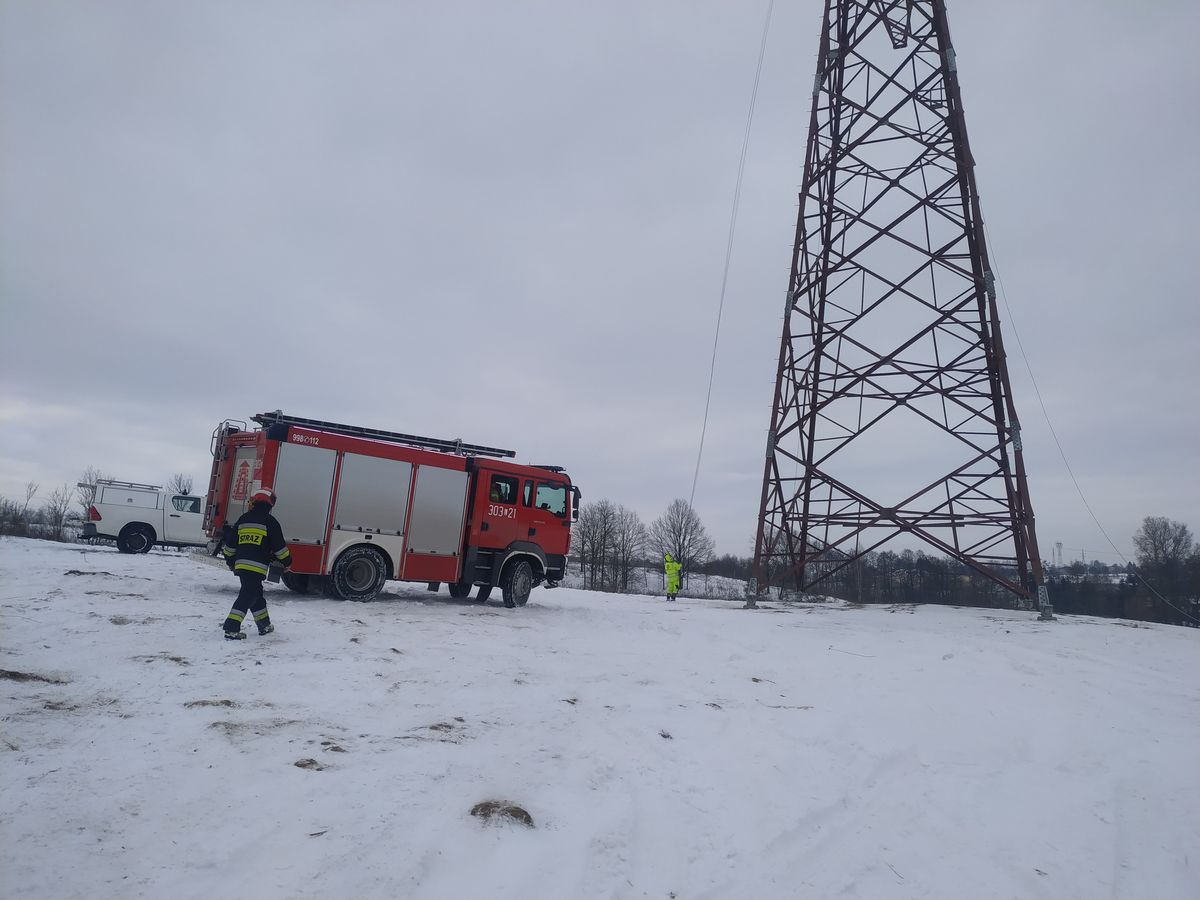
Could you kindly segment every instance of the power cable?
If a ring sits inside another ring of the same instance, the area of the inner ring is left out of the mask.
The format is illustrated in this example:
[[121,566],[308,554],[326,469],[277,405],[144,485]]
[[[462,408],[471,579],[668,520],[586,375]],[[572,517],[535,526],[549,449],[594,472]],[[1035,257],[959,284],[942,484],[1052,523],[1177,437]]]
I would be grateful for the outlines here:
[[[1015,338],[1045,420],[1062,460],[1080,498],[1099,531],[1123,562],[1129,565],[1129,560],[1117,546],[1099,520],[1087,499],[1072,469],[1049,415],[1015,323],[1015,318],[1010,308],[1000,275],[995,246],[985,221],[983,225],[988,246],[991,252],[992,269],[1010,324],[1009,330]],[[1170,602],[1139,573],[1135,572],[1136,576],[1159,600],[1185,617],[1200,625],[1199,619]]]
[[741,150],[729,227],[723,275],[715,330],[704,414],[695,469],[689,502],[689,508],[693,507],[710,409],[720,328],[725,300],[739,206],[752,123],[773,10],[774,0],[769,0],[763,28],[759,54]]

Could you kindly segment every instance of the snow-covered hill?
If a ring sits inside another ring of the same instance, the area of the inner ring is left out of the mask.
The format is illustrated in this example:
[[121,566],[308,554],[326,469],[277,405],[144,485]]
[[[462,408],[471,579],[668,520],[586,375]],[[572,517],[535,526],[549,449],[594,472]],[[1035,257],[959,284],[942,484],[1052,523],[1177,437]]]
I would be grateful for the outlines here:
[[[737,603],[538,590],[523,610],[461,601],[402,584],[367,606],[268,591],[277,634],[224,642],[218,627],[235,594],[235,580],[219,565],[171,551],[130,558],[109,550],[7,538],[1,542],[0,896],[9,897],[732,897],[855,896],[1196,897],[1200,892],[1200,631],[1084,617],[1043,624],[1027,613],[947,608],[785,607],[746,612]],[[486,799],[512,801],[530,812],[535,827],[482,821],[468,811]]]

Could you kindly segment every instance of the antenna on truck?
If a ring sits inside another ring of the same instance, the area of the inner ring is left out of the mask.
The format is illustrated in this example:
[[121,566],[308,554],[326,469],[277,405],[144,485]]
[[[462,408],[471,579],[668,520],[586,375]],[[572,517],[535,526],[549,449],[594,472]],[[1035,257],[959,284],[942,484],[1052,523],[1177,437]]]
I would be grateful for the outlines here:
[[440,439],[341,424],[286,415],[280,410],[253,415],[250,419],[266,428],[273,426],[292,426],[392,443],[396,443],[468,456],[516,457],[515,451],[466,443],[459,439]]

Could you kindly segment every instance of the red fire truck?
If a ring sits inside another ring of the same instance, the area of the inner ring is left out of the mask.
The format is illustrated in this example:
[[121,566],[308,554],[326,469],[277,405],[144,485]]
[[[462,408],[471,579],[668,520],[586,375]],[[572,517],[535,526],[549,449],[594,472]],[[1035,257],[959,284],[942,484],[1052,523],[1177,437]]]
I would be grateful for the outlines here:
[[223,526],[237,521],[254,491],[265,485],[279,496],[273,513],[280,522],[294,562],[282,580],[292,591],[324,590],[340,599],[366,601],[376,597],[388,579],[428,583],[433,590],[445,581],[453,597],[466,597],[475,584],[482,602],[498,584],[506,607],[524,606],[534,585],[557,586],[564,574],[572,523],[578,516],[580,493],[560,467],[513,464],[514,451],[288,416],[278,411],[250,417],[260,427],[250,431],[244,422],[225,420],[213,432],[211,447],[213,462],[203,525],[214,550],[222,538]]

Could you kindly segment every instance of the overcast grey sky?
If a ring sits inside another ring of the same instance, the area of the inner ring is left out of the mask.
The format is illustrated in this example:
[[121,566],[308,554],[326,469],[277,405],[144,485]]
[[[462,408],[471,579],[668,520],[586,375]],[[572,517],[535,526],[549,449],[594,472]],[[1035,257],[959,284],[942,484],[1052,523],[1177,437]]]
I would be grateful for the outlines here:
[[[14,497],[31,478],[47,493],[91,463],[122,479],[160,481],[181,470],[206,483],[208,435],[219,420],[279,407],[294,414],[511,447],[522,461],[565,465],[590,501],[608,496],[651,520],[691,489],[737,164],[766,2],[200,2],[0,0],[0,495]],[[1072,485],[1042,415],[1016,341],[1018,331],[1063,446],[1097,516],[1124,552],[1143,515],[1166,515],[1200,529],[1200,448],[1197,255],[1200,5],[1191,0],[958,1],[948,10],[993,258],[1012,312],[1000,307],[1044,557],[1055,542],[1115,562]],[[751,553],[822,3],[777,0],[750,147],[696,506],[722,552]]]

